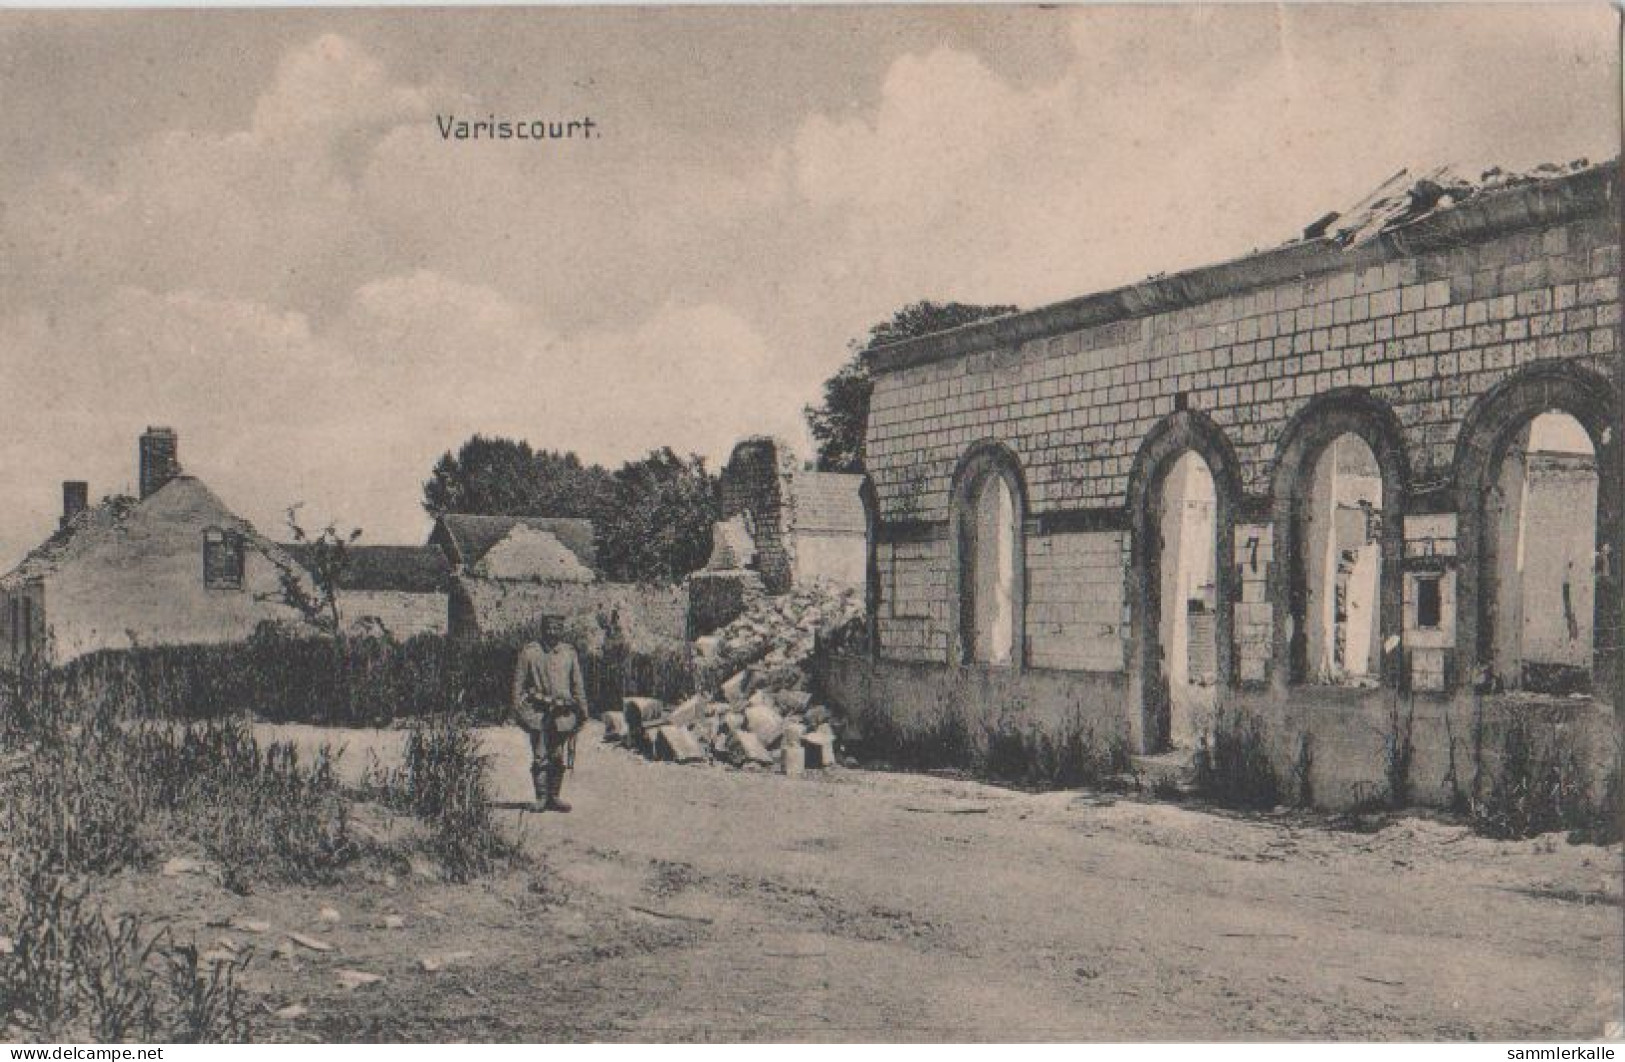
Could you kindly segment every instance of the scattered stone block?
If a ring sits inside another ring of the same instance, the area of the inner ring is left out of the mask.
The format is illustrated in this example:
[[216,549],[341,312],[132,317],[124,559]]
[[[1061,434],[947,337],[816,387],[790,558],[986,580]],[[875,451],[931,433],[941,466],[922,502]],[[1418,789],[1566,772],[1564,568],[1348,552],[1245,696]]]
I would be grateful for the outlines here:
[[812,699],[811,694],[802,690],[790,689],[777,691],[773,697],[778,707],[786,713],[798,713],[807,711]]
[[767,705],[753,704],[747,706],[744,713],[745,728],[759,739],[764,746],[770,748],[776,745],[782,736],[784,726],[782,717],[776,709]]
[[703,761],[705,757],[704,749],[693,733],[685,727],[677,726],[663,726],[657,732],[657,740],[659,748],[659,758],[684,763]]
[[468,962],[474,958],[474,953],[470,951],[452,951],[420,958],[420,966],[425,972],[434,973],[448,968],[452,966]]
[[703,707],[705,703],[703,697],[695,696],[685,701],[662,720],[674,726],[681,727],[691,726],[703,717]]
[[295,932],[289,932],[287,935],[289,940],[303,948],[318,952],[330,952],[335,949],[332,944],[318,938]]
[[731,704],[740,704],[744,702],[750,690],[751,682],[751,675],[748,668],[737,673],[723,683],[720,690],[724,698]]
[[348,991],[353,991],[360,988],[384,982],[385,978],[381,975],[363,971],[348,969],[335,970],[335,977],[341,987]]
[[758,737],[748,731],[740,730],[732,733],[729,739],[729,752],[738,762],[751,762],[770,767],[774,762],[774,758]]
[[628,733],[628,727],[624,711],[608,711],[603,714],[605,740],[624,740]]
[[803,735],[801,739],[801,747],[803,751],[803,761],[806,768],[812,770],[821,770],[833,766],[835,762],[835,739],[833,734],[823,729]]

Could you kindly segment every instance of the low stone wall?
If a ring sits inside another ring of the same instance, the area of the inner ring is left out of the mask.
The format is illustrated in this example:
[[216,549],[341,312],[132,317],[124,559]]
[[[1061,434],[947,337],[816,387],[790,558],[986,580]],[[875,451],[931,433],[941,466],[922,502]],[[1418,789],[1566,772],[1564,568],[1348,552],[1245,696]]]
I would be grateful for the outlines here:
[[[1283,786],[1283,801],[1295,796],[1292,781],[1307,739],[1311,757],[1309,779],[1316,806],[1336,809],[1385,798],[1389,790],[1389,746],[1401,747],[1408,731],[1410,803],[1445,807],[1472,793],[1477,778],[1486,784],[1497,775],[1509,725],[1517,719],[1531,723],[1538,742],[1558,741],[1587,764],[1592,784],[1599,794],[1622,739],[1617,715],[1604,701],[1574,699],[1396,693],[1392,690],[1301,686],[1282,693],[1233,689],[1224,698],[1225,709],[1249,712],[1261,721],[1271,762]],[[1062,735],[1068,728],[1087,727],[1099,738],[1112,733],[1128,737],[1135,708],[1122,673],[961,667],[844,657],[821,662],[818,695],[847,718],[854,738],[881,727],[912,734],[933,734],[949,716],[959,716],[971,730],[1005,717]]]
[[852,657],[831,657],[820,662],[816,677],[816,695],[847,719],[849,740],[884,724],[906,732],[929,733],[943,716],[955,712],[972,731],[1003,717],[1019,725],[1031,724],[1059,735],[1074,727],[1088,728],[1098,740],[1129,739],[1128,719],[1122,709],[1127,687],[1120,673],[1051,671],[1031,668],[1018,674],[1007,668],[973,667],[944,668],[936,665]]
[[485,579],[465,577],[455,580],[452,591],[450,633],[455,637],[495,634],[531,623],[542,617],[567,618],[584,612],[619,610],[639,632],[666,639],[686,641],[688,630],[688,596],[686,588],[601,582],[533,581]]

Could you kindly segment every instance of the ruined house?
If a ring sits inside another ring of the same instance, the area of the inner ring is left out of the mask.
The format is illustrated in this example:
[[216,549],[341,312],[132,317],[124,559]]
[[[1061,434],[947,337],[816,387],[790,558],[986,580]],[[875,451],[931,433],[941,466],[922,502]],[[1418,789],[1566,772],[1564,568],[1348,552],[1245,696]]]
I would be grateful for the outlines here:
[[[345,566],[338,578],[335,596],[342,626],[351,633],[382,635],[402,640],[421,634],[445,634],[448,628],[450,565],[443,550],[433,546],[389,545],[352,545],[347,548]],[[307,544],[285,544],[282,548],[313,576],[313,547]]]
[[654,635],[676,639],[686,637],[686,596],[680,588],[648,587],[604,581],[597,569],[593,526],[589,520],[579,519],[448,514],[438,518],[428,543],[442,551],[450,567],[448,631],[453,637],[464,638],[521,628],[543,617],[562,619],[588,612],[618,613],[627,624]]
[[872,350],[866,355],[875,378],[867,435],[873,658],[834,662],[829,687],[849,709],[924,712],[951,701],[1123,733],[1138,750],[1188,749],[1219,706],[1243,708],[1262,719],[1284,766],[1312,743],[1317,800],[1342,801],[1382,780],[1385,736],[1405,704],[1419,797],[1445,800],[1476,718],[1548,700],[1577,723],[1611,722],[1621,683],[1620,184],[1617,164],[1544,167],[1528,175],[1401,175],[1350,211],[1326,217],[1286,246]]
[[46,653],[57,663],[101,649],[230,641],[248,637],[263,622],[301,623],[300,615],[281,600],[281,574],[293,559],[230,510],[204,483],[180,470],[177,435],[168,428],[148,428],[139,445],[140,497],[115,496],[89,506],[88,484],[75,480],[64,484],[64,508],[59,529],[0,580],[0,657],[12,664],[32,654]]
[[752,436],[737,443],[720,475],[721,508],[724,521],[738,520],[750,538],[751,566],[760,574],[767,593],[781,594],[793,587],[821,582],[850,587],[862,586],[865,577],[866,539],[865,511],[860,497],[863,476],[823,472],[801,467],[792,449],[785,442],[766,436]]

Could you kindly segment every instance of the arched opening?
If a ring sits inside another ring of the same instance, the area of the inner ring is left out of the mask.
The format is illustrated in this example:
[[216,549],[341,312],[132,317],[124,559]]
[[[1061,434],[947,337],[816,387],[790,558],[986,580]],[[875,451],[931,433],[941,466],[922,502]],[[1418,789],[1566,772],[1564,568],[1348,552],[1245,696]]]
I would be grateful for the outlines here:
[[1147,434],[1130,471],[1127,498],[1132,527],[1132,561],[1126,576],[1135,664],[1130,681],[1141,705],[1140,747],[1147,752],[1193,744],[1205,711],[1233,681],[1235,652],[1233,615],[1237,578],[1233,562],[1234,531],[1241,500],[1239,467],[1232,448],[1214,421],[1199,411],[1182,410],[1168,416]]
[[1366,391],[1350,388],[1327,392],[1301,409],[1284,432],[1273,481],[1275,554],[1283,562],[1271,569],[1269,593],[1274,609],[1275,649],[1274,682],[1281,691],[1291,682],[1362,686],[1396,683],[1401,673],[1400,635],[1403,623],[1403,522],[1410,475],[1401,425],[1391,409]]
[[1193,747],[1204,716],[1212,710],[1218,683],[1218,611],[1217,498],[1213,474],[1206,461],[1194,451],[1187,451],[1177,459],[1162,483],[1159,504],[1159,642],[1162,649],[1159,665],[1159,693],[1167,699],[1168,742],[1176,748]]
[[965,641],[972,661],[1005,666],[1012,662],[1014,647],[1015,506],[1013,493],[1004,476],[992,474],[985,476],[973,491],[966,553],[971,567],[966,580],[969,591],[965,605],[966,627]]
[[1371,448],[1359,435],[1345,432],[1326,445],[1313,465],[1300,514],[1300,540],[1303,548],[1304,608],[1294,627],[1302,633],[1302,679],[1314,684],[1375,685],[1380,674],[1383,499],[1383,476]]
[[1602,375],[1572,363],[1555,362],[1533,365],[1497,385],[1472,408],[1460,431],[1455,464],[1460,514],[1456,642],[1460,680],[1485,690],[1511,685],[1538,692],[1584,692],[1620,698],[1621,593],[1618,557],[1625,540],[1618,392]]
[[961,464],[954,485],[955,558],[959,588],[957,642],[959,662],[997,666],[1021,666],[1023,656],[1024,570],[1023,521],[1025,517],[1025,495],[1015,458],[998,443],[975,447]]
[[1535,692],[1565,693],[1589,691],[1593,677],[1598,481],[1596,451],[1583,425],[1570,414],[1551,409],[1533,417],[1512,433],[1492,474],[1492,486],[1485,499],[1485,528],[1492,565],[1491,605],[1493,617],[1489,665],[1496,685]]

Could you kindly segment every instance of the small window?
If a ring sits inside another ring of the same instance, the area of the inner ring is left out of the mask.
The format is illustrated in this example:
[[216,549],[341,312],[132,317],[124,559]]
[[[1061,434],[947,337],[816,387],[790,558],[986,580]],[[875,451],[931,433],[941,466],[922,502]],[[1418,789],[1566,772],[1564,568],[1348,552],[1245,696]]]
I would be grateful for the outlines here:
[[204,582],[208,589],[241,589],[243,581],[244,563],[242,535],[233,532],[210,528],[204,535]]
[[1418,629],[1426,630],[1438,630],[1441,624],[1442,605],[1441,590],[1441,578],[1435,575],[1418,577],[1416,581],[1417,603],[1416,612]]

